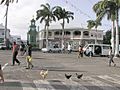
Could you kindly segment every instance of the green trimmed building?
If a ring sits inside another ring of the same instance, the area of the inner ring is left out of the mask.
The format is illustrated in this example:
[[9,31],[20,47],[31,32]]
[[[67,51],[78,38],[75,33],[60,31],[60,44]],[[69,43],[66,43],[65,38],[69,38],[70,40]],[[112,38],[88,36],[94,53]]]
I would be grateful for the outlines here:
[[33,47],[37,47],[37,39],[36,41],[37,37],[38,32],[37,32],[34,18],[31,20],[31,23],[29,27],[29,29],[27,35],[27,39],[28,43],[32,45]]

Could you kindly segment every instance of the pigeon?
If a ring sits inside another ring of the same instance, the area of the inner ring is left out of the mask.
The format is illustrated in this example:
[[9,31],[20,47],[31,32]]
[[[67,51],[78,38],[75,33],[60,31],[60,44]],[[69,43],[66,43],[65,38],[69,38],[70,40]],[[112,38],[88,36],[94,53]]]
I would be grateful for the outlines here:
[[65,74],[65,77],[68,79],[70,79],[72,75],[69,75]]
[[80,79],[82,78],[83,74],[78,75],[76,72],[76,75],[79,80]]
[[48,74],[48,70],[44,71],[45,70],[41,70],[40,75],[44,80],[46,78]]

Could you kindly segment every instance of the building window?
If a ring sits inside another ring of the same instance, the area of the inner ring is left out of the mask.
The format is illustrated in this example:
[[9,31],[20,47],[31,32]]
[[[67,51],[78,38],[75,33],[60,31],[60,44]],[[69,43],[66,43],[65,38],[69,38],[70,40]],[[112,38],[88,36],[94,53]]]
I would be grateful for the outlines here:
[[19,38],[17,38],[17,40],[22,40]]
[[57,31],[53,34],[58,35],[59,35],[59,32]]
[[52,36],[52,32],[48,32],[48,36]]
[[61,34],[59,35],[62,35],[62,31],[58,32]]
[[81,32],[79,31],[74,31],[74,33],[72,34],[77,35],[81,35]]
[[95,34],[91,33],[91,37],[95,36],[93,35]]
[[31,42],[34,42],[33,37],[32,35],[31,38]]
[[88,31],[84,31],[83,34],[85,36],[89,36],[89,32]]
[[66,35],[70,35],[70,32],[69,31],[65,31],[64,34]]
[[4,32],[1,34],[4,35]]
[[98,38],[101,38],[103,36],[100,34],[98,34]]

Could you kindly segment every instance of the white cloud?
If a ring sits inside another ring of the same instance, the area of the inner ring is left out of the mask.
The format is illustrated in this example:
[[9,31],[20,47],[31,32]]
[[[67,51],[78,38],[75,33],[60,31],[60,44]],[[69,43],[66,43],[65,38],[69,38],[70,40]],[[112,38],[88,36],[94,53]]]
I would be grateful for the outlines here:
[[[88,18],[87,16],[83,14],[79,11],[76,10],[71,4],[67,3],[66,4],[64,0],[19,0],[19,2],[17,3],[10,4],[9,8],[8,19],[8,27],[11,31],[11,34],[14,35],[21,35],[22,39],[27,39],[27,34],[30,23],[31,18],[32,20],[33,15],[36,15],[36,11],[40,8],[40,5],[43,4],[50,2],[50,5],[56,6],[57,5],[65,7],[66,9],[74,12],[74,18],[75,18],[74,20],[70,20],[69,26],[72,27],[86,27],[86,21]],[[93,20],[95,17],[93,13],[90,8],[91,8],[89,4],[88,4],[84,2],[88,2],[86,0],[76,1],[69,0],[74,3],[74,5],[85,13],[86,13],[86,10],[89,14],[89,15],[94,17]],[[4,25],[5,18],[4,18],[6,7],[7,6],[1,5],[0,6],[0,23],[3,23]],[[35,22],[38,23],[35,25],[39,25],[41,30],[44,26],[45,25],[39,23],[39,21]],[[55,23],[54,21],[52,24],[53,25],[60,25],[60,22]],[[83,4],[79,5],[81,4],[77,2],[81,2]],[[68,25],[67,23],[66,27]],[[97,1],[99,0],[94,0]]]
[[[17,3],[10,4],[9,8],[8,17],[8,27],[11,31],[11,34],[14,35],[19,35],[23,38],[21,39],[25,39],[27,38],[27,34],[26,36],[28,30],[30,21],[33,17],[33,15],[35,15],[37,10],[39,9],[41,4],[43,4],[47,2],[46,0],[33,0],[35,1],[31,0],[19,0],[19,2]],[[0,23],[3,23],[4,25],[5,18],[3,18],[5,13],[6,7],[7,6],[1,5],[0,8],[0,12],[1,10],[0,15]]]

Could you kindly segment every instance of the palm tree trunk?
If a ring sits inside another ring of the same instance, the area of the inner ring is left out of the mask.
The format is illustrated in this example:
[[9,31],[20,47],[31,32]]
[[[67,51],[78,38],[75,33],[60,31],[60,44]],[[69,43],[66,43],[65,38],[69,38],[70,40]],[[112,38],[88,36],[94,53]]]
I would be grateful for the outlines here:
[[64,44],[64,24],[65,22],[63,18],[63,23],[61,24],[62,26],[62,41],[61,44],[62,42],[61,46],[65,45]]
[[48,48],[48,25],[46,28],[46,48]]
[[97,28],[94,29],[96,29],[95,40],[95,44],[97,44]]
[[112,21],[112,25],[111,36],[111,40],[112,52],[114,55],[115,51],[115,38],[113,37],[115,37],[114,33],[114,29],[115,25],[114,21]]
[[7,5],[6,12],[5,18],[6,16],[5,21],[5,44],[7,47],[7,23],[8,11],[9,5]]
[[119,27],[118,22],[119,22],[118,18],[118,14],[117,14],[116,27],[116,43],[115,52],[115,56],[118,56],[119,54]]

